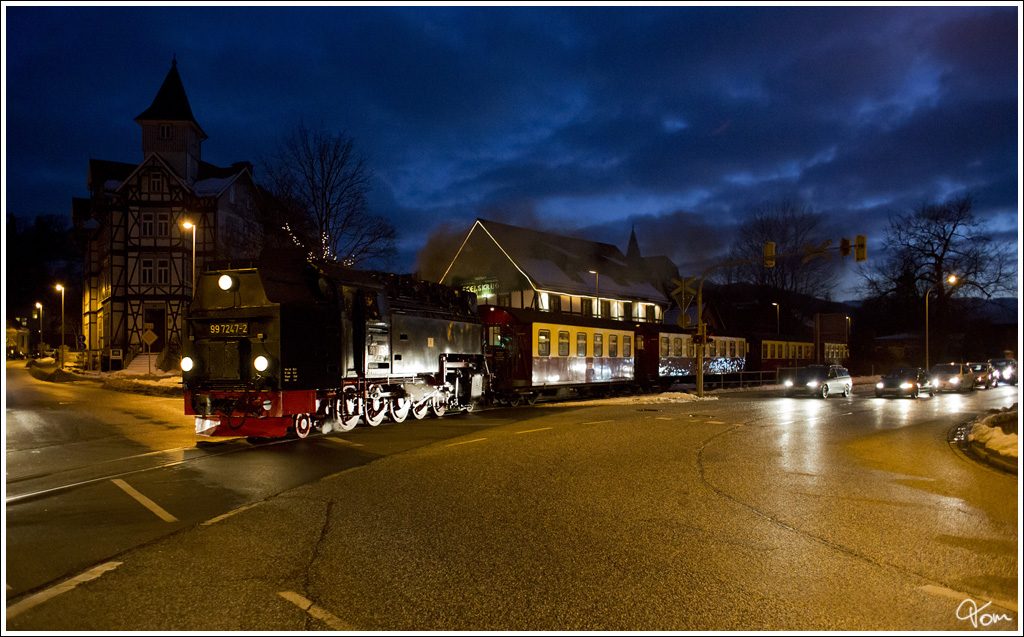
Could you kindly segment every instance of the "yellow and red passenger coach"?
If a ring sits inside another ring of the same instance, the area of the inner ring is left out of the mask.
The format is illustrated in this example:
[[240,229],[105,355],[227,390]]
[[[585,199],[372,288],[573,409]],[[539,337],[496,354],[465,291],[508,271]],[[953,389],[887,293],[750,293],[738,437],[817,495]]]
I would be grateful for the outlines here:
[[528,309],[488,306],[481,306],[479,312],[484,329],[484,351],[492,376],[491,390],[493,398],[502,403],[516,404],[521,400],[532,402],[542,395],[554,395],[561,389],[571,389],[581,394],[599,394],[634,386],[634,335],[631,323],[567,314],[561,314]]

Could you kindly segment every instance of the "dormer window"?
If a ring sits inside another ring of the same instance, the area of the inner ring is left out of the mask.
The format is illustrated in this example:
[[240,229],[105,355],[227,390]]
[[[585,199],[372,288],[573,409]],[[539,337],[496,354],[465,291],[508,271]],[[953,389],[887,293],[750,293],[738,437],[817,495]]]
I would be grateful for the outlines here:
[[172,125],[168,124],[161,124],[159,128],[159,135],[160,139],[171,139],[173,131]]

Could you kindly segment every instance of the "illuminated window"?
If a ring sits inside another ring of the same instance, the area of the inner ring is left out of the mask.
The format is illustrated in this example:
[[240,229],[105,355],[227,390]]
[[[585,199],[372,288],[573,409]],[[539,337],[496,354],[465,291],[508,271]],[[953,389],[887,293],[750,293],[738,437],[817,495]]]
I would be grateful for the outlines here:
[[687,353],[688,357],[693,358],[696,356],[696,348],[695,344],[691,338],[687,338]]
[[627,335],[623,335],[623,357],[628,358],[632,357],[631,336]]
[[669,338],[666,336],[660,338],[660,345],[659,356],[663,357],[667,357],[669,354]]
[[558,334],[558,356],[569,356],[569,348],[570,336],[568,331],[560,331]]
[[673,356],[678,357],[682,357],[682,339],[678,337],[673,339]]
[[709,357],[717,357],[717,341],[712,340],[709,345]]
[[587,337],[586,333],[578,332],[577,335],[577,351],[576,355],[579,357],[587,357]]
[[538,356],[550,356],[550,330],[539,330],[537,348]]
[[769,354],[768,345],[766,342],[762,342],[762,359],[769,359],[768,352]]
[[609,344],[608,353],[609,357],[614,358],[618,356],[618,339],[617,335],[609,335]]
[[593,356],[596,358],[603,357],[603,334],[597,333],[594,334],[593,351]]

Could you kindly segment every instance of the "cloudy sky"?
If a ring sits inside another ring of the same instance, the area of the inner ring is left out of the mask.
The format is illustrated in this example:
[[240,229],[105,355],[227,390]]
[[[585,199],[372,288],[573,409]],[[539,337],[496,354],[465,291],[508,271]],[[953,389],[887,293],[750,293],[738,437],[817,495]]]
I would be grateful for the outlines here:
[[[221,166],[265,157],[282,134],[302,121],[352,136],[375,174],[371,205],[400,229],[400,252],[393,269],[411,272],[427,239],[459,241],[477,216],[625,246],[634,226],[644,255],[670,255],[689,277],[722,255],[742,220],[770,201],[797,201],[828,217],[833,239],[867,233],[872,253],[890,216],[968,193],[994,233],[1019,236],[1021,10],[1016,2],[995,6],[620,6],[135,6],[31,6],[5,3],[5,212],[22,217],[70,213],[71,198],[85,196],[88,159],[141,162],[140,129],[133,119],[149,106],[175,58],[196,119],[208,135],[202,159]],[[850,287],[839,298],[857,296]]]

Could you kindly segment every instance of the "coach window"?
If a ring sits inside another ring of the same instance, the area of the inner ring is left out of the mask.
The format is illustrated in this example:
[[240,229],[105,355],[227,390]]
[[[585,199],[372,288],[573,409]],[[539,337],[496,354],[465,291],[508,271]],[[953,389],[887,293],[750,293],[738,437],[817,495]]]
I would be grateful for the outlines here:
[[593,357],[596,358],[603,357],[603,334],[599,333],[594,333],[593,352]]
[[711,340],[709,348],[709,357],[717,357],[717,341]]
[[768,359],[768,344],[764,342],[762,344],[762,359]]
[[683,354],[682,349],[682,339],[678,337],[673,339],[673,357],[682,357]]
[[550,356],[550,330],[539,330],[538,335],[538,341],[537,346],[538,356]]
[[618,356],[618,339],[617,335],[609,335],[609,344],[608,353],[609,357],[614,358]]
[[586,333],[582,332],[577,332],[577,357],[587,357],[587,337]]
[[501,326],[488,326],[487,331],[487,344],[494,347],[502,347],[503,345],[501,338]]
[[695,347],[695,343],[693,342],[692,338],[687,338],[687,356],[691,358],[695,357],[696,353]]
[[632,357],[632,349],[631,336],[627,335],[623,335],[623,357],[628,358]]
[[659,355],[662,357],[667,357],[669,354],[669,337],[660,337],[660,348]]
[[569,349],[570,335],[568,331],[559,331],[558,336],[558,356],[569,356]]

